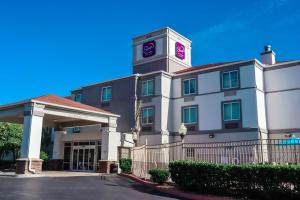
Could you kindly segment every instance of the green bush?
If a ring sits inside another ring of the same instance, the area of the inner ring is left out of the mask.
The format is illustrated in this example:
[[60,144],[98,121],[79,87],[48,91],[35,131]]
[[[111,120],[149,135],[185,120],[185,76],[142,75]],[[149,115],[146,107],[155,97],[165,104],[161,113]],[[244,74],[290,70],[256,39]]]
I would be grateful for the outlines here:
[[48,159],[48,154],[43,151],[41,151],[40,154],[40,159],[44,160],[42,161],[47,161]]
[[152,169],[148,171],[150,172],[149,173],[151,176],[151,181],[155,182],[156,183],[162,184],[166,182],[168,179],[170,175],[168,171],[167,170],[159,169]]
[[266,164],[262,165],[248,164],[237,165],[221,164],[206,163],[191,161],[174,161],[169,164],[170,171],[172,180],[182,189],[192,191],[203,193],[215,193],[233,195],[237,197],[244,197],[264,199],[279,199],[277,198],[286,199],[300,199],[300,165],[274,165]]
[[132,168],[132,159],[128,158],[124,158],[120,159],[120,167],[123,173],[130,173]]

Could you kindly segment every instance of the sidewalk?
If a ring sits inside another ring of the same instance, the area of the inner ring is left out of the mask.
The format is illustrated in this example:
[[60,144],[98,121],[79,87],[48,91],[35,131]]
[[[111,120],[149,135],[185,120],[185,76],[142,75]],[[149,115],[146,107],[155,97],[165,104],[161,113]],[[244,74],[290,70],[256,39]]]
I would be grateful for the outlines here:
[[170,185],[159,185],[149,181],[141,179],[131,174],[126,174],[123,173],[119,174],[119,175],[130,179],[135,181],[152,188],[158,191],[168,194],[176,196],[180,198],[188,199],[193,200],[231,200],[235,198],[217,196],[211,195],[198,194],[189,192],[184,192],[178,189],[174,186]]
[[28,178],[45,177],[69,177],[92,176],[100,176],[100,174],[99,173],[89,172],[81,172],[63,171],[42,171],[42,173],[40,174],[15,174],[15,172],[4,172],[0,171],[0,177],[7,177],[24,178]]

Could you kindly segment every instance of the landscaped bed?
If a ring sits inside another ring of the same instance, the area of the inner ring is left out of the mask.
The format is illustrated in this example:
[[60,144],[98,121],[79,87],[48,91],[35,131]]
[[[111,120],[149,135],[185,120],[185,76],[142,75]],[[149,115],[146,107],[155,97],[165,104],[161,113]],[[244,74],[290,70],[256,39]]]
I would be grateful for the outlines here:
[[172,180],[183,190],[201,193],[206,193],[226,195],[231,195],[237,197],[243,197],[261,199],[300,199],[300,165],[277,165],[263,164],[259,165],[249,164],[238,165],[220,164],[207,163],[191,161],[174,161],[169,164],[169,168]]

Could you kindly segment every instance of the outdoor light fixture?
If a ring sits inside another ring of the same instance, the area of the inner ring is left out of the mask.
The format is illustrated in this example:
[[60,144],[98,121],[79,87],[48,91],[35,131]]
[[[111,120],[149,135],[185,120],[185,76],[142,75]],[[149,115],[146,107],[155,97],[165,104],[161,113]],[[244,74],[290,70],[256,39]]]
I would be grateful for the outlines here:
[[209,134],[209,138],[214,138],[215,136],[213,133],[211,134]]
[[135,145],[137,146],[138,138],[138,130],[135,128],[131,128],[132,135],[132,139]]
[[179,126],[178,132],[181,138],[181,140],[183,140],[187,133],[187,129],[185,125],[183,124],[185,123],[181,123],[180,128]]
[[137,132],[132,132],[132,137],[134,141],[137,141]]

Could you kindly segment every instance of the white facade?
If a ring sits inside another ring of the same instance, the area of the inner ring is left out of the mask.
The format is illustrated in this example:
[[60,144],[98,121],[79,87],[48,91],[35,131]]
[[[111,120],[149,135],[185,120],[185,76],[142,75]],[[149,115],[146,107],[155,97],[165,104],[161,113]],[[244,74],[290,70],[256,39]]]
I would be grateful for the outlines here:
[[[239,63],[240,87],[232,91],[223,91],[221,88],[221,75],[222,71],[231,66],[219,66],[219,70],[205,72],[205,70],[199,70],[188,74],[172,75],[164,73],[156,73],[160,78],[159,87],[161,91],[156,91],[157,96],[152,99],[151,103],[142,104],[146,107],[151,106],[155,106],[155,120],[156,130],[161,130],[161,135],[157,134],[155,139],[154,135],[143,136],[149,138],[148,143],[154,141],[163,143],[167,141],[163,135],[167,134],[171,135],[169,142],[180,140],[171,134],[176,132],[182,122],[182,108],[188,106],[198,106],[198,125],[197,129],[194,133],[188,134],[185,141],[199,143],[249,140],[258,139],[284,138],[289,134],[300,135],[300,109],[299,105],[300,99],[300,68],[299,61],[297,62],[271,66],[266,66],[262,64],[257,60],[253,60],[251,64],[247,64]],[[222,127],[222,102],[233,101],[238,99],[241,103],[241,115],[242,127],[238,129],[231,129],[227,130]],[[193,76],[197,81],[197,93],[190,98],[182,95],[182,83],[185,79],[189,79]],[[213,138],[208,137],[210,134],[214,134]],[[141,144],[146,140],[144,138]]]
[[[153,95],[149,96],[142,96],[142,87],[137,87],[134,95],[140,103],[141,109],[151,107],[154,111],[152,126],[149,130],[141,128],[138,144],[159,144],[179,141],[178,129],[183,120],[183,109],[187,107],[197,107],[197,121],[187,134],[184,142],[195,143],[222,142],[230,141],[253,140],[276,138],[283,138],[290,134],[300,135],[300,112],[298,104],[300,97],[300,61],[276,63],[275,54],[269,45],[262,54],[261,62],[255,59],[233,62],[205,65],[195,68],[191,67],[191,41],[169,28],[166,28],[133,38],[133,68],[138,72],[132,75],[138,80],[138,85],[147,80],[154,80]],[[233,120],[235,128],[224,119],[224,103],[237,102],[240,107],[240,118]],[[227,90],[223,85],[223,74],[231,71],[236,71],[238,75],[238,86]],[[191,95],[183,95],[183,82],[189,79],[195,79],[196,91]],[[155,53],[148,57],[143,54],[143,44],[155,40]],[[185,47],[185,56],[181,60],[176,53],[176,46],[178,42]],[[112,99],[122,98],[120,93],[118,97],[113,95]],[[167,62],[167,68],[155,66],[157,65],[164,66]],[[126,132],[130,138],[130,129]]]

